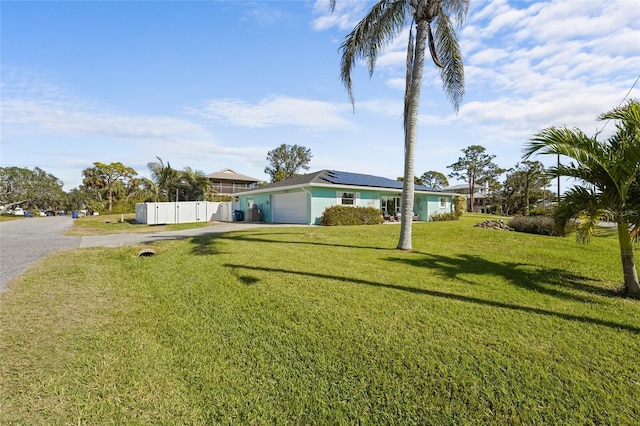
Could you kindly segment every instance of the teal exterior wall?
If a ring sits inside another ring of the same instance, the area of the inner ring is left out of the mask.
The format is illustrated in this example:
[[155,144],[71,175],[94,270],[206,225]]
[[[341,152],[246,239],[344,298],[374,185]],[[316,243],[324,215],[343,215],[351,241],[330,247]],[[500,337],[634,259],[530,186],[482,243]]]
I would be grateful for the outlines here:
[[[454,211],[452,196],[440,195],[427,195],[427,205],[428,219],[424,220],[431,220],[431,216],[435,213],[441,214],[446,213],[450,213]],[[442,198],[445,200],[444,207],[440,206],[440,199]]]
[[336,190],[328,188],[313,188],[309,191],[312,193],[310,215],[310,223],[321,225],[321,217],[325,209],[334,205],[336,205]]
[[310,213],[310,223],[321,225],[321,218],[323,213],[326,208],[333,206],[337,204],[337,192],[341,190],[344,192],[354,192],[359,193],[358,206],[380,208],[381,204],[380,203],[381,196],[379,191],[360,191],[348,189],[316,187],[312,187],[310,190],[312,197]]
[[[325,209],[337,204],[337,191],[346,191],[359,193],[358,206],[367,207],[381,208],[381,200],[383,196],[399,196],[398,190],[383,191],[379,190],[354,190],[346,188],[308,187],[304,188],[312,195],[308,207],[309,217],[309,223],[320,225],[322,215]],[[453,211],[453,201],[451,195],[441,195],[415,194],[414,211],[420,221],[429,221],[434,213],[448,213]],[[274,194],[300,191],[275,191],[271,193],[261,193],[250,195],[239,195],[240,209],[244,211],[246,221],[249,198],[260,208],[262,220],[266,223],[273,223],[272,205],[271,198]],[[442,208],[440,204],[440,198],[447,200]]]
[[248,203],[249,198],[253,200],[253,204],[257,205],[261,213],[262,220],[267,223],[272,223],[271,217],[272,218],[270,205],[271,205],[271,194],[256,194],[251,196],[243,196],[239,197],[241,207],[239,208],[245,212],[245,221],[247,217]]

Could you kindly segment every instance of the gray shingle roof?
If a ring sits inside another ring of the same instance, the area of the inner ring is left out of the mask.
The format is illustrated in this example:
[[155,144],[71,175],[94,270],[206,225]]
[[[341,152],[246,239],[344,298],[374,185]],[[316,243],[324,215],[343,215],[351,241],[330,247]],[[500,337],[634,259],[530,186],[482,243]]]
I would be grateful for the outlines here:
[[[301,186],[314,184],[331,184],[336,185],[394,189],[402,190],[403,183],[399,181],[377,176],[346,172],[330,170],[320,170],[320,171],[308,174],[297,176],[292,178],[258,187],[254,189],[261,191],[281,188]],[[420,185],[416,185],[414,190],[433,192],[442,192],[442,191]]]

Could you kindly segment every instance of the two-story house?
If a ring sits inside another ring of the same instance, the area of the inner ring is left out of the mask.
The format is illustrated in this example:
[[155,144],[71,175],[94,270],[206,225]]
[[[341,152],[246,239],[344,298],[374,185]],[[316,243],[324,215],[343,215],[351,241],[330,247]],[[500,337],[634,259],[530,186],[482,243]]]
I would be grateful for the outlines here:
[[246,191],[256,187],[257,183],[261,181],[255,178],[240,174],[228,168],[226,168],[207,175],[206,176],[210,182],[212,188],[220,195],[227,195],[232,196],[239,192]]
[[471,201],[469,187],[468,183],[467,183],[450,186],[444,189],[445,192],[462,194],[467,197],[467,210],[476,213],[490,213],[490,201],[491,191],[488,184],[483,185],[477,184],[474,189],[473,200],[473,206],[470,205]]

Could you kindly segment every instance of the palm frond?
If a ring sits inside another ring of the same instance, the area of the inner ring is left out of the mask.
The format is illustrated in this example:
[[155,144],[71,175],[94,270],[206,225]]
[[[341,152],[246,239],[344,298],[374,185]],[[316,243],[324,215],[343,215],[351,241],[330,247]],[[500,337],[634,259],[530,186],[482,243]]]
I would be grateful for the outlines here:
[[409,12],[410,1],[405,0],[381,0],[373,6],[369,12],[344,39],[339,49],[342,53],[341,68],[341,79],[347,90],[351,103],[355,106],[355,100],[353,95],[351,73],[357,60],[363,59],[367,62],[370,76],[373,74],[378,53],[391,42],[406,25],[407,20],[412,16]]
[[468,13],[469,5],[470,0],[444,0],[441,5],[443,13],[451,19],[453,19],[455,26],[460,26],[465,20]]
[[632,239],[635,243],[640,243],[640,172],[638,172],[633,183],[631,185],[628,194],[625,214],[630,227],[630,231]]
[[440,62],[438,58],[437,50],[435,44],[433,33],[430,22],[427,26],[428,42],[429,51],[431,56],[432,60],[437,67],[442,68],[443,68],[443,66]]
[[600,120],[618,120],[623,123],[625,123],[625,127],[634,128],[636,132],[640,132],[640,101],[636,99],[631,99],[624,104],[608,112],[602,114],[597,118]]
[[464,68],[463,59],[458,42],[456,32],[452,23],[447,14],[442,13],[435,19],[436,30],[435,49],[440,60],[440,73],[443,84],[443,88],[457,113],[464,94]]
[[557,154],[566,156],[577,160],[581,162],[584,159],[588,160],[589,153],[594,152],[594,143],[598,143],[579,129],[571,129],[565,128],[549,127],[535,134],[525,145],[523,158],[528,159],[535,154]]
[[580,243],[586,244],[590,239],[598,222],[607,215],[607,208],[602,202],[598,193],[591,189],[581,186],[576,186],[565,193],[563,200],[557,205],[554,216],[557,229],[562,232],[566,227],[567,223],[572,219],[579,219],[577,239]]

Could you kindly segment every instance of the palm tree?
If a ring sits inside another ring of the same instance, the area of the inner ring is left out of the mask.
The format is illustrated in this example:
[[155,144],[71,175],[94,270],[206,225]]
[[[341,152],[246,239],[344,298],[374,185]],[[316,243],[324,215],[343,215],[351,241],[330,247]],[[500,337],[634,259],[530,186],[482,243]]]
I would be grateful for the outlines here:
[[[439,67],[444,89],[457,112],[464,92],[464,66],[451,16],[459,26],[467,15],[469,0],[380,0],[344,39],[340,47],[342,53],[341,68],[341,78],[347,89],[349,98],[354,106],[351,73],[357,60],[362,59],[367,60],[370,76],[374,70],[378,54],[406,27],[410,26],[406,63],[406,80],[404,104],[404,142],[405,156],[403,181],[401,233],[397,249],[411,250],[412,246],[411,236],[414,198],[414,162],[417,128],[418,112],[425,54],[427,46],[434,64]],[[331,8],[335,7],[335,0],[331,0]],[[415,40],[413,33],[415,24]]]
[[181,180],[184,193],[183,195],[186,201],[198,201],[208,199],[210,184],[209,180],[202,171],[193,169],[190,167],[185,167],[181,173]]
[[640,101],[632,100],[624,105],[599,116],[599,120],[617,120],[616,131],[604,142],[597,141],[597,136],[589,137],[578,129],[571,130],[566,128],[548,128],[535,135],[528,143],[525,149],[525,158],[535,154],[549,154],[566,156],[572,160],[568,165],[559,164],[549,169],[549,174],[574,178],[583,183],[568,190],[557,207],[556,218],[559,229],[563,229],[570,218],[581,218],[578,233],[579,242],[587,243],[598,221],[605,218],[616,222],[624,276],[625,289],[628,294],[640,298],[640,286],[633,256],[632,236],[636,237],[640,218]]
[[[171,167],[169,161],[165,167],[163,160],[157,156],[158,162],[151,162],[147,164],[147,166],[151,174],[153,180],[159,189],[160,193],[160,198],[170,202],[171,196],[178,187],[179,187],[180,173]],[[177,202],[177,195],[175,200]]]

